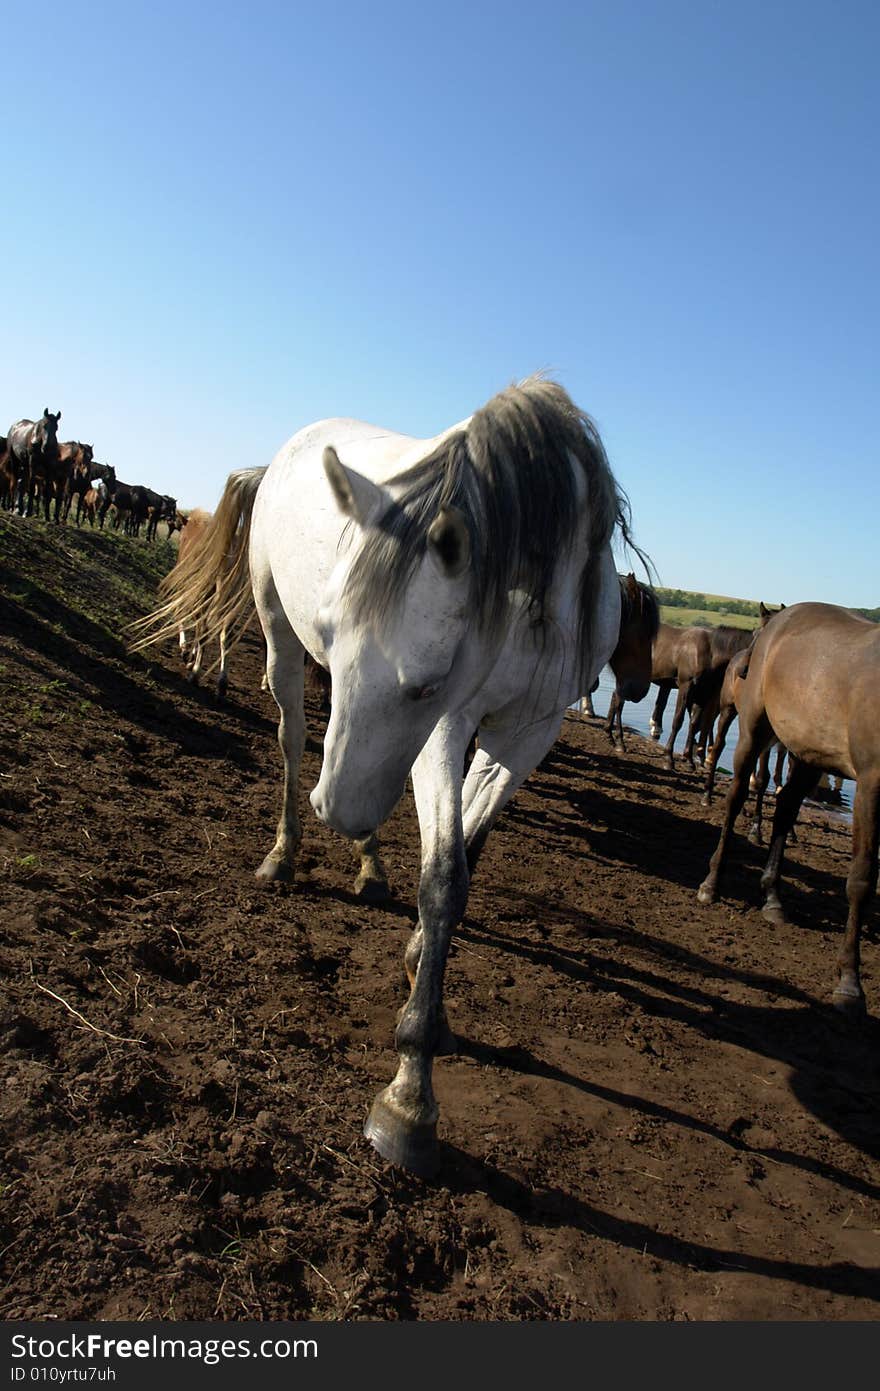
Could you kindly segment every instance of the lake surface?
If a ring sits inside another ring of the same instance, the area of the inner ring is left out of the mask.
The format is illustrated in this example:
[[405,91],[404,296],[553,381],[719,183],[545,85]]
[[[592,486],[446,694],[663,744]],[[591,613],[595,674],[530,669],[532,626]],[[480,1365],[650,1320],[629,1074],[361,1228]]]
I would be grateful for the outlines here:
[[[657,687],[652,685],[647,696],[640,702],[627,702],[623,710],[624,724],[649,737],[650,733],[650,718],[657,696]],[[600,676],[599,688],[592,697],[597,716],[606,717],[616,681],[609,667],[605,667]],[[727,734],[725,746],[719,765],[719,772],[729,775],[732,770],[732,761],[739,734],[738,721],[734,720]],[[855,785],[851,780],[844,780],[841,792],[843,812],[850,818]],[[675,705],[675,690],[670,695],[664,715],[661,742],[665,743],[671,726]],[[675,743],[676,754],[683,749],[687,735],[688,721],[686,717]],[[771,789],[774,762],[771,756]]]

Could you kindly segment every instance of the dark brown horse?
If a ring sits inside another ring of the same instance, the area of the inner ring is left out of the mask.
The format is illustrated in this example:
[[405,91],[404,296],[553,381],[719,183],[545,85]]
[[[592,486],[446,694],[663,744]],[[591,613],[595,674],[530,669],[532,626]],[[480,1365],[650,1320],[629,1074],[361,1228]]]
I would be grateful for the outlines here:
[[6,437],[0,435],[0,505],[5,510],[11,510],[15,504],[15,495],[17,484],[17,472],[8,445]]
[[609,739],[614,742],[615,721],[617,726],[617,742],[621,750],[625,749],[621,713],[625,701],[641,701],[649,690],[652,672],[652,649],[660,624],[658,604],[652,588],[637,581],[634,573],[619,577],[621,597],[621,615],[617,647],[608,662],[617,680],[605,726]]
[[801,603],[786,609],[757,634],[746,676],[738,694],[739,736],[719,843],[697,896],[703,904],[715,900],[733,826],[747,794],[749,777],[761,753],[778,738],[793,758],[789,779],[777,796],[770,851],[761,882],[765,897],[763,913],[774,924],[786,922],[778,891],[786,836],[793,826],[803,800],[826,770],[855,780],[851,867],[846,881],[849,910],[844,940],[839,956],[840,977],[832,997],[835,1005],[846,1012],[863,1013],[866,1005],[860,979],[860,936],[863,917],[878,876],[878,805],[880,801],[880,627],[844,609],[823,603]]
[[77,518],[82,510],[82,501],[86,492],[91,488],[93,456],[93,446],[76,441],[70,441],[59,445],[58,494],[59,501],[56,505],[56,521],[59,502],[62,507],[63,520],[67,521],[75,496],[77,500]]
[[[36,421],[21,419],[10,427],[7,438],[7,445],[17,481],[17,505],[22,515],[31,515],[38,490],[44,478],[56,466],[58,457],[57,427],[62,412],[52,413],[45,408],[42,417]],[[45,513],[48,521],[48,503]]]

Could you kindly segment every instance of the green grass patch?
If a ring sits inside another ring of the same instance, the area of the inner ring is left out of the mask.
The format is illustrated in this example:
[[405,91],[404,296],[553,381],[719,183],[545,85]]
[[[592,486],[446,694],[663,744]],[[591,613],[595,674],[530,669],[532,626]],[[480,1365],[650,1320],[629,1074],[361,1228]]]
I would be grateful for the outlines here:
[[756,617],[733,613],[726,613],[704,609],[673,607],[661,605],[661,617],[662,621],[673,626],[685,627],[699,625],[711,627],[723,624],[751,631],[758,626]]

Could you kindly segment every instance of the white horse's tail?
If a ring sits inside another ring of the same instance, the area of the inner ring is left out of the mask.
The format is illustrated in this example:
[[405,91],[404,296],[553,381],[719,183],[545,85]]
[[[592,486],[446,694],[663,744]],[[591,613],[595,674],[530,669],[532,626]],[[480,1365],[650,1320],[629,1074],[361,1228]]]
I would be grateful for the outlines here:
[[253,507],[266,467],[233,472],[229,477],[217,510],[200,543],[189,548],[160,583],[160,592],[167,601],[152,613],[129,626],[134,638],[130,648],[137,651],[177,635],[181,629],[193,629],[203,643],[218,637],[225,629],[229,647],[241,637],[254,612],[249,566],[249,541]]

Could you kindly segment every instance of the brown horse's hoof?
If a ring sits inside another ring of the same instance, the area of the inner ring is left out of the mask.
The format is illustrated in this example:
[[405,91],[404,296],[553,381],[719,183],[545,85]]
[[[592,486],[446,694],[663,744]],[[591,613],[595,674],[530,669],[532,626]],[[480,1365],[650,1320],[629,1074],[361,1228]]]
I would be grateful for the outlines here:
[[702,904],[707,905],[713,903],[716,897],[716,891],[714,886],[706,879],[700,886],[697,892],[698,901]]
[[708,793],[704,793],[701,799],[701,805],[705,808],[709,808],[712,803],[712,796]]
[[436,1125],[430,1124],[407,1127],[383,1099],[384,1092],[374,1102],[364,1126],[364,1135],[383,1158],[393,1165],[407,1170],[421,1177],[431,1177],[436,1173],[439,1163],[439,1149],[436,1137]]
[[288,883],[294,879],[294,869],[288,862],[274,858],[270,853],[264,860],[261,865],[255,873],[256,880],[264,885],[274,882]]
[[386,901],[390,895],[390,888],[387,880],[383,878],[378,879],[359,874],[354,885],[354,894],[363,902],[369,904],[378,904]]

